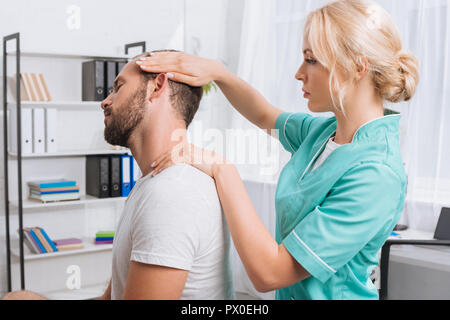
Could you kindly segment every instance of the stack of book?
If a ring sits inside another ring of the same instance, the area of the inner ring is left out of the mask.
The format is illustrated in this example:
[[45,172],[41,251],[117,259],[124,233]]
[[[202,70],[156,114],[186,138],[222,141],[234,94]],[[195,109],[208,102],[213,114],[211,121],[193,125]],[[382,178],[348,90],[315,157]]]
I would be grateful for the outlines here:
[[[45,80],[43,74],[27,73],[20,73],[20,85],[21,101],[51,101],[52,99],[48,88]],[[16,73],[13,78],[8,78],[8,82],[10,83],[10,87],[12,91],[13,96],[16,96],[15,88],[17,87],[16,80]]]
[[97,232],[96,235],[95,244],[112,244],[113,242],[114,235],[114,231],[99,231],[101,232]]
[[38,227],[33,227],[29,228],[23,228],[24,237],[24,241],[26,245],[27,245],[31,252],[40,254],[41,253],[46,253],[57,252],[58,249],[53,242],[42,228]]
[[56,247],[59,251],[64,251],[80,249],[84,248],[84,246],[81,239],[73,238],[70,238],[66,239],[61,239],[55,240],[53,241]]
[[71,181],[64,179],[57,180],[37,181],[27,182],[30,189],[30,194],[29,198],[32,199],[38,200],[44,203],[49,202],[63,201],[74,200],[80,200],[80,195],[79,188],[76,184],[76,181]]

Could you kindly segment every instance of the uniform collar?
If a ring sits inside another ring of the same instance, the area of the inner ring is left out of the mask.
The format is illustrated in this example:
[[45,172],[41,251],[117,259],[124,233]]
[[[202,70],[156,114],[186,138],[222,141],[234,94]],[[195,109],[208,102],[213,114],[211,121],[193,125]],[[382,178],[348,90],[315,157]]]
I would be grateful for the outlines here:
[[383,132],[397,134],[399,133],[401,115],[388,115],[390,116],[385,116],[368,122],[359,128],[355,133],[353,138],[352,143],[367,139],[374,135],[376,136],[378,131],[381,129]]

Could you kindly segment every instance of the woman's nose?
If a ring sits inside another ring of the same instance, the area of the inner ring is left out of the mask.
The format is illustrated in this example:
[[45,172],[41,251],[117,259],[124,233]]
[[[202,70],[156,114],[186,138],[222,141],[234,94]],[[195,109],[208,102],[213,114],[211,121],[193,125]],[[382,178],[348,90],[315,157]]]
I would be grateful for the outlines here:
[[303,69],[303,64],[298,70],[295,76],[295,78],[299,81],[305,82],[306,81],[306,77],[302,69]]

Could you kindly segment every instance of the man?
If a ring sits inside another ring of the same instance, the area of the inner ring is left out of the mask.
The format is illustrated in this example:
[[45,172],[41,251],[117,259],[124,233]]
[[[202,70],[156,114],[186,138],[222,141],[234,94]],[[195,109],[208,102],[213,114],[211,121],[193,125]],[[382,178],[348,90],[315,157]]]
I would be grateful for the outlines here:
[[[159,300],[186,299],[234,299],[229,256],[230,240],[214,181],[197,169],[184,164],[172,166],[156,176],[152,176],[151,165],[158,157],[183,141],[187,141],[186,130],[198,109],[203,89],[170,81],[165,74],[147,74],[141,71],[135,60],[126,65],[114,82],[114,91],[101,104],[105,117],[105,139],[109,144],[129,147],[143,174],[128,197],[114,239],[111,282],[101,299],[155,299]],[[27,298],[23,292],[17,293],[19,298]]]

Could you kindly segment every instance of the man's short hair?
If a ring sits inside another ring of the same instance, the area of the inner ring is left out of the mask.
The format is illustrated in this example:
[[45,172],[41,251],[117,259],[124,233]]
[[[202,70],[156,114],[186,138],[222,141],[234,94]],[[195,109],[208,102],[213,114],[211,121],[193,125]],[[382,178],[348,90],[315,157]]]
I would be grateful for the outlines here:
[[[168,83],[171,91],[170,96],[170,100],[172,105],[175,109],[180,115],[186,123],[186,128],[188,128],[198,110],[203,94],[203,87],[194,87],[183,83],[172,81],[169,79]],[[141,75],[148,81],[156,79],[159,73],[151,73],[145,72],[141,70]],[[179,52],[176,50],[167,49],[169,50],[155,50],[150,53],[146,52],[140,55],[135,58],[136,59],[143,57],[147,57],[151,56],[151,53],[160,52]]]

